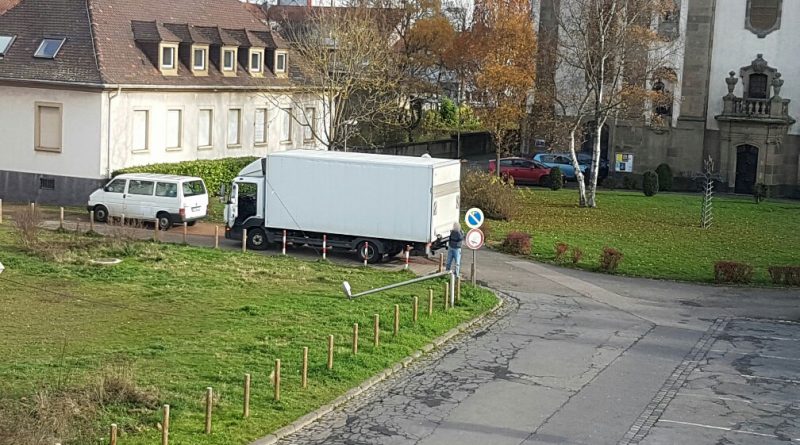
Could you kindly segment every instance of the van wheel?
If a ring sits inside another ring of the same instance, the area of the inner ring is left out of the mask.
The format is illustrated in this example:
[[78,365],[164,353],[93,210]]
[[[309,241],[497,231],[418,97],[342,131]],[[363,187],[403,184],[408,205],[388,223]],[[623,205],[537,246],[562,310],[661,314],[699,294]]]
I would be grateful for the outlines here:
[[189,221],[188,223],[187,221],[187,226],[191,227],[195,225],[197,221]]
[[159,212],[156,216],[158,220],[159,229],[165,231],[169,230],[172,226],[172,221],[168,213],[164,212]]
[[94,221],[104,223],[108,221],[108,211],[106,207],[101,205],[96,205],[93,210],[94,212]]
[[269,243],[266,235],[263,229],[259,228],[248,229],[247,238],[247,244],[248,248],[255,250],[263,250],[267,249]]
[[368,263],[373,264],[378,263],[382,260],[383,254],[379,252],[378,246],[374,242],[368,241],[359,243],[356,250],[359,260],[363,262],[366,259]]

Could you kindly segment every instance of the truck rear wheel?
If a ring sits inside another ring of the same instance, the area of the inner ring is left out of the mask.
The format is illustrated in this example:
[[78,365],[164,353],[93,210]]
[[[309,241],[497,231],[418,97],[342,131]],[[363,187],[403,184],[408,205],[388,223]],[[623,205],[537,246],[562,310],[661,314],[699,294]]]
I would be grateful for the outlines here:
[[247,232],[247,242],[248,248],[255,250],[263,250],[267,249],[269,243],[266,234],[263,229],[259,228],[250,228]]
[[383,254],[379,252],[378,245],[372,242],[368,241],[359,243],[356,250],[359,260],[363,262],[366,259],[367,262],[371,264],[379,263],[381,261]]

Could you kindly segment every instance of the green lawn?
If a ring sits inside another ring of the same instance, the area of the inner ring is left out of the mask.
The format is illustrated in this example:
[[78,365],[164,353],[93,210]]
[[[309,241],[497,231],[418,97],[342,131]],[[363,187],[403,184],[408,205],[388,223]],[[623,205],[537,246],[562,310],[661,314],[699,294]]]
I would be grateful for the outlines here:
[[596,270],[601,249],[606,245],[619,249],[625,256],[618,273],[627,275],[704,282],[713,281],[713,263],[720,260],[742,261],[756,267],[754,282],[761,284],[771,283],[766,268],[775,265],[800,265],[800,204],[788,201],[764,202],[757,204],[751,199],[714,197],[714,222],[712,228],[704,230],[699,227],[701,195],[661,193],[649,198],[640,192],[598,191],[598,209],[577,208],[577,190],[552,191],[539,188],[518,190],[517,216],[511,221],[490,221],[490,240],[497,243],[510,231],[519,230],[533,234],[533,258],[544,261],[554,261],[554,243],[563,242],[582,248],[585,255],[578,268]]
[[[332,399],[405,356],[438,335],[492,307],[497,301],[490,292],[464,286],[461,305],[445,313],[442,309],[442,283],[425,284],[348,301],[340,290],[342,280],[349,280],[355,292],[409,278],[408,273],[335,266],[325,262],[306,262],[289,258],[137,242],[116,243],[89,237],[44,233],[49,250],[35,255],[22,250],[8,224],[0,227],[0,259],[7,268],[0,278],[0,416],[11,431],[32,420],[22,412],[38,405],[36,393],[49,395],[51,402],[60,394],[86,394],[101,375],[130,375],[145,396],[124,395],[82,410],[68,409],[61,422],[87,423],[88,432],[60,438],[64,445],[98,443],[109,423],[116,422],[122,431],[121,445],[158,444],[159,405],[171,404],[171,444],[243,444],[280,427]],[[202,434],[205,387],[213,387],[218,399],[214,409],[214,433],[209,436]],[[253,374],[251,418],[241,420],[243,374]],[[282,359],[282,400],[274,403],[269,376],[276,358]],[[310,348],[309,389],[300,389],[300,359],[303,345]],[[90,266],[85,259],[100,256],[123,257],[122,264],[112,267]],[[372,316],[381,314],[383,344],[377,349],[372,346]],[[326,370],[327,335],[336,335],[335,370]],[[360,324],[362,337],[358,356],[351,353],[352,323]],[[395,338],[391,335],[394,304],[401,304],[401,334]],[[435,316],[427,316],[427,288],[435,285]],[[415,326],[410,318],[413,296],[420,296],[420,320]],[[0,419],[0,443],[3,443],[3,423]],[[18,438],[11,443],[33,443]]]

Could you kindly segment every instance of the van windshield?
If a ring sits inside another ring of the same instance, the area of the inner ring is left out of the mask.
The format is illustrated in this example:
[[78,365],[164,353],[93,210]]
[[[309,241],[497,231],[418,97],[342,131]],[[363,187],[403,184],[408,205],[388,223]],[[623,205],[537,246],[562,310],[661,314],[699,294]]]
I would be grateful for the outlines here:
[[188,197],[206,194],[206,190],[203,182],[199,180],[183,182],[183,193],[184,197]]

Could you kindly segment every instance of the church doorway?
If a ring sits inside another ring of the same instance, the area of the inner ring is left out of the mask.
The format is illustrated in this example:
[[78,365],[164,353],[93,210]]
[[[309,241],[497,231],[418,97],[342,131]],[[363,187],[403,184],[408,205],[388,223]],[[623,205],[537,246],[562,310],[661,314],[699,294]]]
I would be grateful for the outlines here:
[[735,192],[741,194],[752,194],[755,186],[758,161],[758,148],[751,145],[742,145],[737,147],[736,177],[735,178]]

